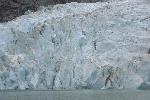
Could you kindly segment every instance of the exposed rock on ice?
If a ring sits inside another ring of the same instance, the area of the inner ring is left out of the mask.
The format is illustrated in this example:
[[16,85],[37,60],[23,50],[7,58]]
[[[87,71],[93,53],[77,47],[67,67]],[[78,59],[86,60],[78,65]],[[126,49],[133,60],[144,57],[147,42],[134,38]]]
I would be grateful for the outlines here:
[[0,24],[0,89],[53,89],[57,90],[64,89],[96,89],[113,87],[114,88],[139,88],[148,85],[150,81],[150,56],[149,52],[150,44],[150,6],[146,1],[132,0],[125,0],[125,1],[105,3],[92,3],[88,4],[84,3],[80,4],[76,3],[71,3],[63,5],[57,5],[53,7],[48,7],[31,14],[22,16],[11,22]]

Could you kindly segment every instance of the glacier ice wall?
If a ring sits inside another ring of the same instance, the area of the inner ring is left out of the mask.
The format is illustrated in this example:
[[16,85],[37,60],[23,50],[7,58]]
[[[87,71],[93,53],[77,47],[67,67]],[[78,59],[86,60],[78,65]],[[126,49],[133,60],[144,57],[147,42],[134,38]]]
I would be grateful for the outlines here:
[[43,8],[36,12],[21,16],[13,21],[6,23],[1,23],[0,26],[0,89],[36,89],[40,90],[47,89],[61,90],[76,89],[100,89],[104,87],[107,88],[111,87],[114,88],[150,89],[150,56],[149,52],[150,46],[150,9],[149,5],[146,1],[132,0],[125,0],[120,2],[90,3],[89,4],[83,3],[80,4],[76,3],[70,3],[63,5],[50,6],[46,8]]

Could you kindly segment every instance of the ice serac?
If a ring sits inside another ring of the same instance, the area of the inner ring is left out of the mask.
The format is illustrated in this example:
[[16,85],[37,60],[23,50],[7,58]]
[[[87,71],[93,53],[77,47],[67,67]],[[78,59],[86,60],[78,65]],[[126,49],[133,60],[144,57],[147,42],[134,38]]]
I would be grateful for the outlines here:
[[150,6],[148,1],[132,0],[125,0],[120,2],[90,3],[89,4],[83,3],[70,3],[62,5],[57,5],[50,7],[43,8],[37,12],[22,16],[11,22],[0,24],[0,89],[49,89],[59,90],[78,89],[89,89],[114,88],[150,89],[150,53],[149,55],[150,48]]

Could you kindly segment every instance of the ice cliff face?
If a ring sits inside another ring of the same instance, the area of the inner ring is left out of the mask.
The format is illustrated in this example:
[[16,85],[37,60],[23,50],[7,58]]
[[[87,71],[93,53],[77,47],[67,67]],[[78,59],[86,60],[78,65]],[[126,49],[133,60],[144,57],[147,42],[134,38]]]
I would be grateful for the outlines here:
[[148,1],[126,0],[121,2],[101,3],[92,3],[88,4],[84,3],[80,4],[76,3],[72,3],[63,5],[58,5],[51,7],[43,8],[35,13],[30,13],[32,14],[22,16],[11,22],[0,24],[0,89],[53,89],[57,90],[70,89],[99,89],[105,87],[141,89],[149,89],[150,87],[150,38],[150,6]]

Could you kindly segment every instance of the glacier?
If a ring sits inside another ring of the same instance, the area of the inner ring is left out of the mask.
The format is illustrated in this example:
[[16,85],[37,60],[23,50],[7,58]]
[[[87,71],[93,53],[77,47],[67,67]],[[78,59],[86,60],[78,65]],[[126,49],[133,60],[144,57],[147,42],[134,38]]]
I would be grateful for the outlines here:
[[27,14],[19,17],[12,21],[5,23],[0,23],[0,90],[17,89],[23,90],[27,89],[42,90],[64,90],[87,89],[105,89],[109,88],[126,89],[150,89],[150,56],[149,52],[150,48],[150,3],[146,0],[123,0],[121,1],[89,3],[76,3],[58,4],[54,6],[42,7],[36,12],[30,12]]

